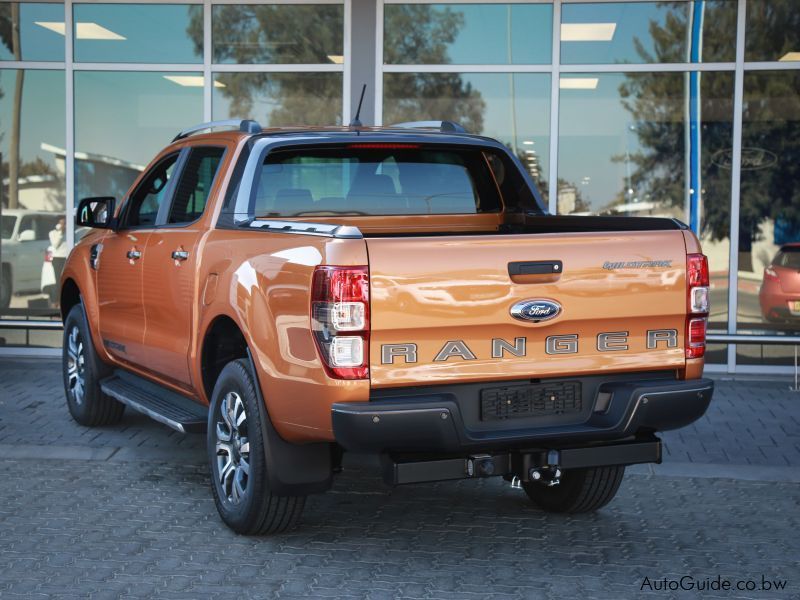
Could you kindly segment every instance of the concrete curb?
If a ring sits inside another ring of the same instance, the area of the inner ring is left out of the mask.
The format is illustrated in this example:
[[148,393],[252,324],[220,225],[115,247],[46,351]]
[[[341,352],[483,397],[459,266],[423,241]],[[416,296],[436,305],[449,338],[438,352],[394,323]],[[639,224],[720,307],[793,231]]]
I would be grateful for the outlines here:
[[785,466],[720,464],[704,463],[680,462],[675,461],[658,464],[651,464],[635,465],[626,469],[629,474],[675,477],[730,479],[752,481],[787,482],[800,483],[800,467]]

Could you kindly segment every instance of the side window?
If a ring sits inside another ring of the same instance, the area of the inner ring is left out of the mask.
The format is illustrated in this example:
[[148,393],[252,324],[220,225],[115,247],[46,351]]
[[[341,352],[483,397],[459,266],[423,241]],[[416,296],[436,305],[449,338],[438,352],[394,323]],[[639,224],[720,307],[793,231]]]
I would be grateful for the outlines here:
[[168,183],[173,173],[178,156],[177,153],[166,158],[159,163],[149,172],[130,198],[125,225],[129,227],[151,227],[155,225],[159,209],[165,197]]
[[[64,217],[57,215],[41,215],[39,218],[37,230],[37,240],[48,240],[50,232],[55,229],[57,225]],[[64,228],[64,223],[62,223],[62,230],[65,236],[66,232]]]
[[24,231],[29,230],[33,230],[35,233],[36,228],[33,216],[31,215],[25,215],[21,218],[17,235],[21,235]]
[[197,147],[191,149],[188,159],[178,181],[169,214],[168,223],[173,224],[189,223],[199,218],[204,210],[219,166],[224,152],[224,148],[216,147]]

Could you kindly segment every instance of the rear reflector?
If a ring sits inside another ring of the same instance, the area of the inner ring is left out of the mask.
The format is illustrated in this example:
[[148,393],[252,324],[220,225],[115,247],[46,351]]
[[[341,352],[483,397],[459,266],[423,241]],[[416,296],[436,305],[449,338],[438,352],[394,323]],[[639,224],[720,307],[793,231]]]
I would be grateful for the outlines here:
[[687,327],[686,358],[701,358],[705,355],[706,341],[706,326],[707,322],[706,318],[696,318],[692,319],[688,319]]

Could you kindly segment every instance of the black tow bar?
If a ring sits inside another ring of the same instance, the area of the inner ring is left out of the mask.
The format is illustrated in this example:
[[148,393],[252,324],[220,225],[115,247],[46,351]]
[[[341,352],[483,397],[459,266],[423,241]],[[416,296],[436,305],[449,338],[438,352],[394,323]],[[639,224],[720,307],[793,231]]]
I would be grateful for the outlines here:
[[474,454],[466,456],[442,458],[424,458],[417,454],[411,455],[382,455],[383,478],[388,485],[396,485],[449,480],[503,476],[518,483],[535,481],[550,485],[557,485],[563,471],[582,468],[649,463],[660,463],[662,458],[662,448],[660,439],[654,436],[612,444],[601,444],[576,448],[540,449]]

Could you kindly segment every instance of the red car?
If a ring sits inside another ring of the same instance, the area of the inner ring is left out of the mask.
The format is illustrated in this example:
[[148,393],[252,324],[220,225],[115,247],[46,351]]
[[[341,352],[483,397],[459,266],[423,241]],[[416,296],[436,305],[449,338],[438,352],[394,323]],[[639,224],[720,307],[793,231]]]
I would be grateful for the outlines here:
[[790,243],[782,246],[776,254],[771,264],[765,268],[759,298],[763,317],[769,322],[792,320],[800,321],[800,243]]

